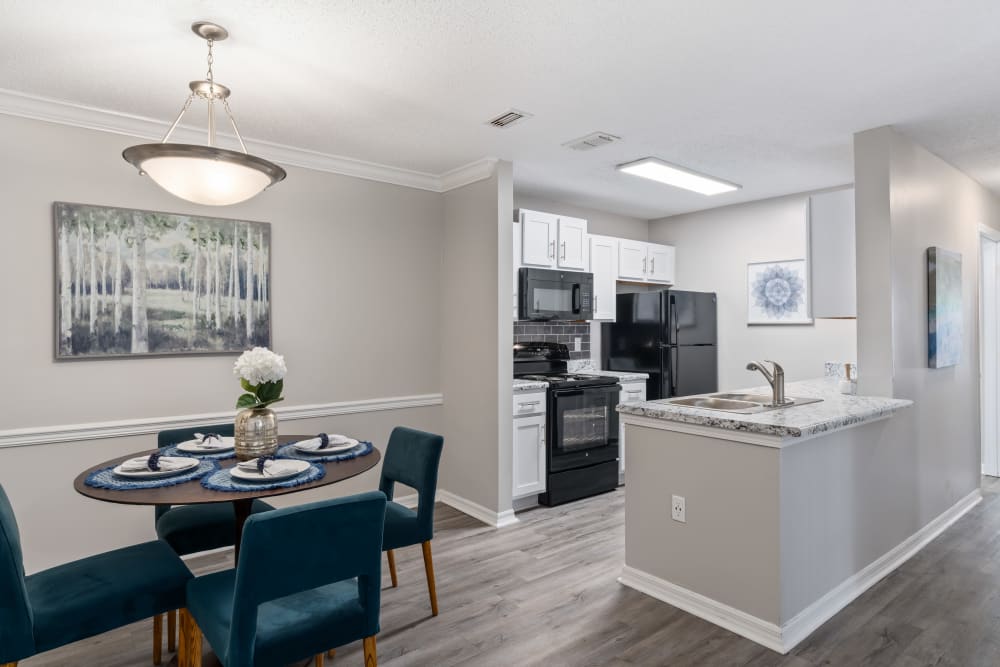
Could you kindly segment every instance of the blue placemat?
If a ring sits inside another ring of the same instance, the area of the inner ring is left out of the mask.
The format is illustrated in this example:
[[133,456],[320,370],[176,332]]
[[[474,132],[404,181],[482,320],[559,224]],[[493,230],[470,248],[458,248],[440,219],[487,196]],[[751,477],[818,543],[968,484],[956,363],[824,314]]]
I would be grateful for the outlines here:
[[89,474],[85,480],[85,484],[92,487],[114,490],[124,490],[147,489],[171,486],[185,483],[202,477],[219,469],[219,464],[210,460],[202,460],[198,467],[178,475],[155,479],[144,479],[126,478],[115,475],[112,471],[115,466],[111,466],[97,470]]
[[242,492],[295,487],[322,479],[325,475],[325,469],[321,466],[311,465],[309,469],[294,477],[272,482],[247,482],[233,478],[229,468],[219,470],[201,479],[202,486],[211,490],[229,492]]
[[206,460],[225,460],[235,458],[235,449],[231,449],[223,452],[215,453],[206,453],[186,452],[178,450],[176,446],[170,446],[162,450],[164,456],[174,456],[191,457]]
[[360,441],[358,445],[351,449],[334,454],[326,455],[322,455],[304,454],[297,451],[294,447],[295,443],[290,443],[279,448],[277,452],[278,457],[283,458],[301,460],[316,463],[326,463],[344,461],[366,455],[371,453],[373,449],[372,443],[367,441]]

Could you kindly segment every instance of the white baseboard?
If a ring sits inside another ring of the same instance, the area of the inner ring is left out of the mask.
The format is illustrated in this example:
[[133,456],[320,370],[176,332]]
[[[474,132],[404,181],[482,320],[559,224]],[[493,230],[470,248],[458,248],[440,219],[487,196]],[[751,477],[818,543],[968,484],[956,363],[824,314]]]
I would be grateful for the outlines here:
[[[488,509],[479,504],[445,490],[439,488],[436,495],[436,500],[493,527],[500,528],[519,522],[514,513],[513,509],[498,513]],[[394,498],[394,501],[408,508],[415,509],[418,504],[418,494],[414,493]]]
[[618,581],[623,584],[688,612],[782,654],[787,653],[833,616],[874,585],[895,570],[964,515],[982,500],[981,491],[976,489],[894,548],[837,586],[791,619],[780,626],[627,565],[623,569]]
[[498,513],[472,501],[440,488],[437,492],[437,500],[444,503],[457,510],[493,527],[500,528],[514,524],[519,522],[512,509]]
[[[233,421],[235,410],[222,412],[101,422],[95,422],[0,430],[0,448],[59,443],[152,434],[164,430]],[[281,421],[288,421],[391,410],[443,405],[443,394],[431,394],[346,401],[307,405],[275,407]]]
[[854,575],[844,581],[784,624],[782,628],[783,641],[789,650],[801,642],[824,623],[866,591],[899,567],[979,503],[982,499],[981,490],[977,488],[901,543]]

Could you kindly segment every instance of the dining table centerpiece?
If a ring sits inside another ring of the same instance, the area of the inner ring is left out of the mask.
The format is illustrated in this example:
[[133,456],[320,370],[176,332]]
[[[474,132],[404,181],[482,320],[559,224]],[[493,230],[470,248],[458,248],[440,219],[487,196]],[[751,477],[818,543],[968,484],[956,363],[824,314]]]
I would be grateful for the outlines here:
[[239,396],[236,406],[239,410],[235,418],[234,433],[235,454],[239,461],[247,461],[259,457],[272,456],[278,449],[278,421],[276,413],[267,406],[282,400],[283,380],[287,370],[283,357],[264,347],[256,347],[243,353],[234,364],[234,374],[239,377],[241,386],[245,393]]

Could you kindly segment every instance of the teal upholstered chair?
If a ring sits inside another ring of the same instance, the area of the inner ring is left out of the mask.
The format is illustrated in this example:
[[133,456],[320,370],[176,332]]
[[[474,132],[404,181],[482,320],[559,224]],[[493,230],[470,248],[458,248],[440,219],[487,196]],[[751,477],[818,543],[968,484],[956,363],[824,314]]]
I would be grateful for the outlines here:
[[[157,536],[171,546],[176,553],[182,556],[234,545],[236,531],[234,510],[231,502],[179,506],[159,505],[155,507],[155,528]],[[235,424],[231,423],[210,425],[162,431],[157,434],[157,447],[163,449],[194,438],[196,432],[217,434],[232,437]],[[172,610],[167,617],[168,650],[174,650],[176,643],[176,615]],[[275,509],[271,505],[261,500],[253,500],[251,514]]]
[[[398,585],[394,554],[394,549],[418,544],[422,546],[424,562],[432,612],[435,617],[438,611],[431,547],[433,535],[433,517],[439,464],[443,445],[442,436],[404,427],[396,427],[391,434],[386,450],[381,473],[380,488],[388,499],[383,547],[387,554],[392,586]],[[418,507],[415,511],[393,501],[394,485],[396,481],[416,489],[418,493]]]
[[[19,660],[150,617],[156,622],[164,612],[181,608],[185,605],[185,588],[192,575],[180,558],[162,541],[147,542],[71,562],[25,577],[17,523],[7,495],[0,486],[0,665],[16,665]],[[153,663],[160,664],[160,640],[155,637]]]
[[383,493],[375,491],[353,496],[297,506],[251,516],[245,526],[237,568],[192,579],[187,586],[187,609],[181,612],[182,666],[200,667],[202,632],[224,667],[254,667],[277,666],[313,657],[322,662],[323,651],[360,639],[364,640],[365,667],[376,666],[375,639],[379,626],[382,533],[386,503]]

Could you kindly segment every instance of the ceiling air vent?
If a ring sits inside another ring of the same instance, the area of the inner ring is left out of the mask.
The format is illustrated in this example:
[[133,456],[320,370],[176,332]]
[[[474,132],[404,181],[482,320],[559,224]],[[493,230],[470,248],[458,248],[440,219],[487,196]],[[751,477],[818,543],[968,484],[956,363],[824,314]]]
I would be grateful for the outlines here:
[[564,143],[563,146],[574,150],[583,151],[590,150],[604,146],[620,140],[620,137],[606,132],[596,132],[586,136]]
[[510,110],[488,121],[486,123],[498,128],[505,128],[523,119],[532,117],[532,114],[514,109],[510,109]]

